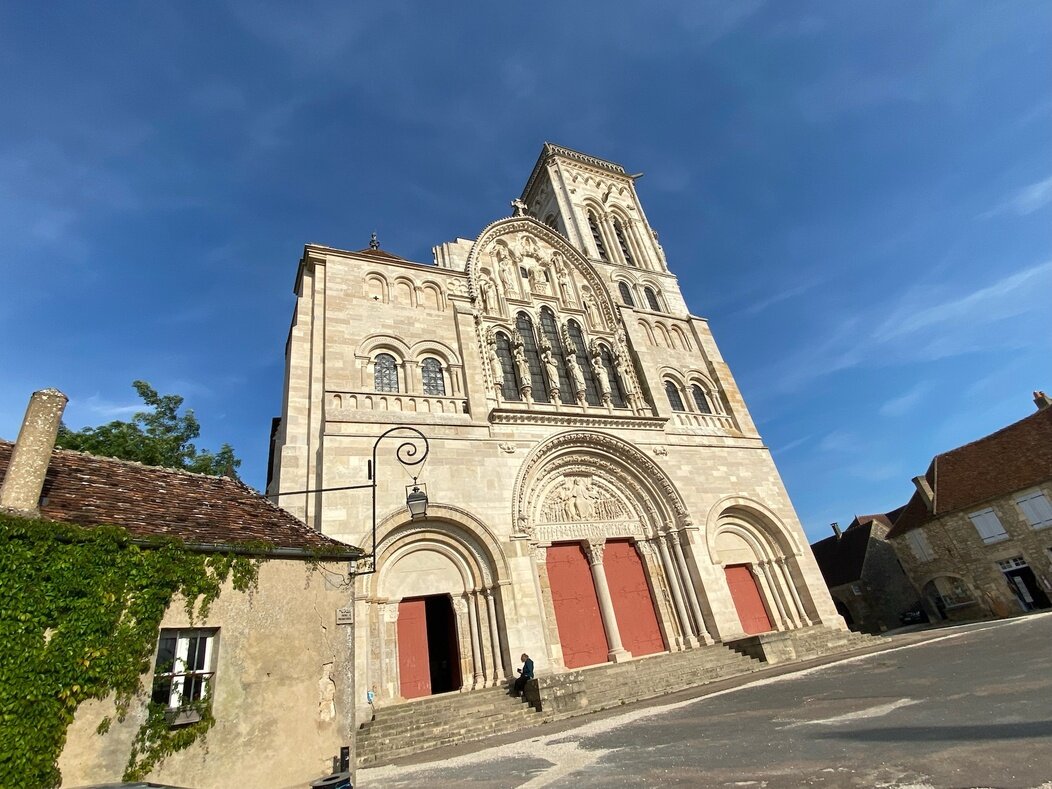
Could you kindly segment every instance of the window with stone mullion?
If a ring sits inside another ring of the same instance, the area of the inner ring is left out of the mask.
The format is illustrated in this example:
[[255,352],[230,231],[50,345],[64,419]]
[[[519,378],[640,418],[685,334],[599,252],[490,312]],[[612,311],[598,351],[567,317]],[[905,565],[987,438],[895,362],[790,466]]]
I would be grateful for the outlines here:
[[604,262],[609,260],[607,253],[597,221],[593,213],[588,212],[588,224],[599,256]]
[[615,366],[610,349],[605,346],[601,348],[601,356],[602,362],[607,372],[610,384],[612,403],[614,407],[623,408],[627,405],[623,386]]
[[590,405],[598,407],[601,403],[601,395],[589,358],[586,345],[579,325],[574,321],[570,321],[567,326],[569,336],[575,347],[575,357],[584,377],[586,402]]
[[623,256],[627,264],[633,266],[637,265],[632,255],[624,233],[624,230],[619,220],[614,219],[614,226],[615,234]]
[[575,398],[572,386],[568,376],[565,350],[553,314],[546,308],[541,311],[540,318],[542,329],[546,338],[552,347],[552,353],[558,370],[560,399],[565,404],[571,404],[575,402]]
[[504,333],[497,333],[496,338],[496,351],[502,370],[501,392],[504,400],[521,401],[520,384],[517,378],[511,347],[510,339]]
[[542,367],[532,320],[525,313],[519,313],[516,319],[516,328],[523,340],[523,350],[529,366],[531,375],[531,395],[533,400],[539,402],[550,402],[548,391]]

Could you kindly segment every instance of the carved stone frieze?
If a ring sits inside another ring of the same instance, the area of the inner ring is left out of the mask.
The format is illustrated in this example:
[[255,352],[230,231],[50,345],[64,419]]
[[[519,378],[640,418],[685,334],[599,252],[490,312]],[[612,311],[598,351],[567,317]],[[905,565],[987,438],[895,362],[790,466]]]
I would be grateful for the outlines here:
[[533,539],[544,542],[553,542],[576,541],[594,539],[641,538],[645,536],[643,528],[638,520],[601,523],[571,523],[538,525],[534,529]]

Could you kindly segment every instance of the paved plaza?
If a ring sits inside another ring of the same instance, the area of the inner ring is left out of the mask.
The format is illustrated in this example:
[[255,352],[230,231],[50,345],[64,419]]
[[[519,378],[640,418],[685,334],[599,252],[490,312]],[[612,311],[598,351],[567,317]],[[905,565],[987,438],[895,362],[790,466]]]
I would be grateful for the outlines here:
[[774,676],[767,675],[734,687],[701,689],[600,716],[519,733],[472,752],[444,752],[438,762],[386,766],[358,772],[358,787],[567,787],[692,786],[776,788],[787,787],[1052,787],[1052,618],[1051,614],[897,636],[891,649]]

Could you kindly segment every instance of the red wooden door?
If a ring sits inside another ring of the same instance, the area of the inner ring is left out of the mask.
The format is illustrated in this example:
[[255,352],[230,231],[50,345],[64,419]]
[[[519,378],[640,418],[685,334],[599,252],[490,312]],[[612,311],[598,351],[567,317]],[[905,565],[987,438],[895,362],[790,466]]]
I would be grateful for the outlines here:
[[425,599],[412,599],[399,602],[397,626],[397,645],[399,662],[400,692],[403,698],[415,698],[431,695],[430,665],[428,647]]
[[547,550],[547,567],[565,666],[571,668],[607,662],[609,649],[598,605],[590,568],[579,544],[552,545]]
[[638,552],[629,541],[606,541],[604,553],[604,566],[615,614],[624,647],[636,657],[666,651],[658,623],[654,605]]
[[725,567],[725,572],[728,586],[744,631],[748,634],[767,632],[773,629],[754,577],[748,565],[730,565]]

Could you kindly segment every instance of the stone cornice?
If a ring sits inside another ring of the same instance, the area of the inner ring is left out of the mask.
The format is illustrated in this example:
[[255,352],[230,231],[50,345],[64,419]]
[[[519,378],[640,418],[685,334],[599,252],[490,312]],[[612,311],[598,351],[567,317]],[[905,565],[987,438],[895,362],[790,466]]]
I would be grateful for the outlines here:
[[551,143],[546,142],[526,184],[521,195],[523,200],[531,192],[541,171],[554,156],[560,156],[576,163],[598,171],[604,174],[618,176],[632,181],[632,176],[628,175],[621,165]]
[[304,249],[304,260],[309,257],[311,252],[319,253],[323,255],[335,255],[353,260],[357,262],[368,263],[380,266],[389,266],[418,272],[425,271],[430,274],[436,274],[442,276],[450,276],[457,279],[465,279],[467,275],[464,271],[444,268],[428,263],[422,263],[411,261],[403,261],[374,257],[356,251],[344,250],[311,243],[306,245]]
[[668,420],[664,417],[643,417],[631,415],[626,416],[556,412],[545,412],[505,409],[493,409],[488,416],[492,424],[526,424],[619,429],[636,429],[660,431],[664,429]]

